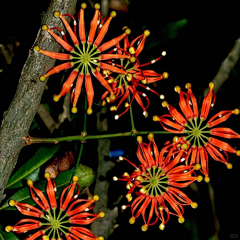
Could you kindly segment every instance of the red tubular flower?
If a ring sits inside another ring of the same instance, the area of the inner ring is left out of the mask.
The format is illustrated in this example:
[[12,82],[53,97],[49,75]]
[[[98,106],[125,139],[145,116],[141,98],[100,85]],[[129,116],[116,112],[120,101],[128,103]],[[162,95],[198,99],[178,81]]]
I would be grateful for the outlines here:
[[[105,215],[102,211],[97,214],[87,212],[95,207],[95,202],[99,200],[99,198],[96,194],[91,200],[81,199],[76,199],[80,192],[80,188],[77,182],[79,177],[73,176],[73,183],[66,187],[62,192],[60,199],[59,209],[57,209],[57,202],[55,193],[56,191],[56,185],[54,180],[50,178],[50,174],[45,172],[45,177],[47,181],[46,191],[50,205],[42,192],[33,186],[32,180],[28,180],[28,184],[30,188],[31,195],[33,199],[42,209],[42,211],[37,208],[25,203],[19,203],[13,200],[9,202],[10,206],[15,206],[22,214],[38,218],[40,220],[30,219],[23,219],[13,226],[8,226],[4,229],[8,232],[12,231],[18,233],[23,233],[40,228],[43,226],[45,227],[24,239],[29,240],[34,240],[41,236],[43,240],[58,239],[62,239],[63,235],[70,240],[103,240],[103,237],[96,237],[89,229],[79,226],[82,225],[87,225],[99,218],[103,218]],[[78,190],[76,194],[74,193],[77,186]],[[62,215],[63,211],[65,215]],[[47,203],[49,207],[48,210]]]
[[[135,171],[130,176],[128,173],[124,173],[122,178],[113,177],[113,180],[118,181],[116,180],[126,181],[127,183],[128,194],[126,196],[128,202],[131,202],[133,198],[132,194],[135,189],[136,191],[137,198],[132,202],[131,207],[132,216],[129,221],[132,225],[141,214],[144,224],[141,230],[146,231],[150,225],[156,224],[158,220],[162,221],[159,227],[162,231],[170,218],[170,214],[178,216],[179,223],[184,223],[183,213],[184,215],[184,205],[190,205],[194,208],[196,208],[197,204],[187,197],[188,196],[178,189],[186,187],[196,180],[201,181],[201,176],[197,176],[194,172],[198,166],[192,166],[181,165],[181,159],[184,154],[187,147],[188,147],[186,143],[180,144],[172,143],[170,147],[166,146],[159,152],[156,144],[152,133],[148,137],[150,141],[148,144],[142,142],[142,137],[138,136],[136,140],[140,143],[136,154],[141,164],[137,166],[132,163],[127,159],[120,157],[119,160],[126,160],[135,167]],[[126,209],[127,206],[123,205],[121,209]]]
[[202,123],[207,119],[211,107],[214,104],[216,99],[214,91],[214,83],[209,83],[209,91],[203,101],[201,111],[199,124],[198,121],[199,117],[198,112],[198,108],[196,99],[192,92],[190,82],[186,86],[188,93],[183,92],[179,86],[175,87],[175,91],[179,93],[179,105],[183,113],[183,115],[165,101],[162,103],[164,107],[168,108],[170,114],[165,114],[160,117],[156,116],[152,117],[154,121],[159,121],[165,130],[171,132],[185,134],[184,141],[188,146],[188,152],[186,156],[186,164],[192,165],[198,163],[202,165],[200,170],[205,176],[205,181],[210,182],[208,166],[208,153],[215,160],[225,163],[228,169],[232,169],[232,164],[228,162],[228,153],[234,153],[238,156],[240,156],[240,151],[233,148],[227,143],[213,137],[207,137],[206,134],[226,138],[240,138],[240,135],[231,129],[224,127],[214,127],[217,125],[225,121],[233,114],[238,115],[239,113],[239,109],[228,111],[221,111],[208,120],[205,126],[201,127]]
[[[117,64],[113,59],[107,62],[108,64],[104,63],[100,63],[100,66],[105,70],[101,73],[103,78],[106,79],[111,86],[112,92],[117,97],[113,99],[107,95],[111,94],[111,92],[109,89],[102,95],[103,105],[105,105],[106,101],[111,103],[118,102],[116,106],[113,106],[109,109],[112,111],[117,111],[124,102],[125,110],[121,113],[115,116],[116,120],[121,116],[128,111],[134,99],[135,99],[140,106],[143,110],[143,114],[146,118],[148,115],[147,109],[150,102],[148,96],[143,92],[138,89],[140,87],[145,90],[149,91],[157,95],[160,99],[164,99],[164,95],[161,95],[144,84],[148,83],[152,83],[160,80],[168,78],[168,73],[159,74],[154,71],[150,70],[144,70],[141,68],[147,65],[152,64],[159,60],[166,55],[166,52],[162,52],[162,56],[148,63],[141,65],[137,57],[138,57],[144,47],[146,38],[151,33],[146,29],[143,34],[136,38],[129,44],[128,36],[125,36],[123,40],[124,44],[123,48],[120,47],[120,42],[116,43],[115,42],[116,48],[112,50],[107,54],[102,55],[102,59],[110,59],[110,55],[116,55],[115,59],[120,59]],[[117,51],[118,54],[112,54],[113,51]],[[118,67],[119,71],[113,70]],[[137,46],[135,51],[134,45],[138,45]],[[125,56],[124,59],[118,56]],[[119,73],[118,75],[115,73]]]
[[[78,112],[76,107],[81,91],[82,82],[85,75],[85,81],[88,103],[88,108],[87,113],[92,114],[92,109],[94,93],[90,73],[91,72],[96,76],[96,72],[100,70],[100,68],[108,69],[114,72],[123,74],[127,73],[123,70],[103,62],[102,61],[114,59],[123,59],[127,56],[120,54],[116,55],[112,54],[100,54],[104,51],[114,46],[131,32],[130,29],[126,29],[121,35],[105,43],[101,44],[108,30],[111,21],[116,15],[115,11],[111,12],[110,17],[103,23],[99,26],[100,31],[96,34],[96,32],[99,22],[100,17],[99,4],[95,4],[95,13],[91,23],[88,39],[86,42],[84,15],[84,11],[86,7],[86,3],[82,3],[79,15],[79,28],[78,30],[79,40],[76,31],[76,27],[77,23],[74,17],[69,14],[62,14],[58,11],[54,11],[54,16],[60,18],[64,25],[66,30],[69,34],[74,45],[73,48],[67,41],[64,33],[60,28],[54,27],[49,29],[47,25],[42,25],[42,30],[47,31],[63,48],[69,52],[69,54],[52,52],[40,49],[39,45],[34,47],[35,51],[54,59],[63,60],[69,60],[69,62],[59,65],[51,69],[44,75],[40,77],[40,81],[45,81],[46,77],[66,69],[74,67],[72,73],[63,85],[60,94],[54,96],[54,101],[59,101],[60,98],[68,93],[74,85],[75,79],[77,78],[76,84],[73,90],[71,99],[73,104],[72,111],[74,113]],[[113,91],[105,78],[101,79],[97,78],[100,82],[110,93],[111,99],[115,98]],[[70,26],[64,16],[72,17],[74,24],[74,31]],[[60,31],[64,38],[63,39],[53,32],[53,29]],[[94,40],[95,34],[96,36],[95,42]]]

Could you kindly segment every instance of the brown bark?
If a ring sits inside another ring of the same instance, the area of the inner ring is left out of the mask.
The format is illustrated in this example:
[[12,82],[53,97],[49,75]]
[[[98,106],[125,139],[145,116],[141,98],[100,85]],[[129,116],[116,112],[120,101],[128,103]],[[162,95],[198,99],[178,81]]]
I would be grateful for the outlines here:
[[[4,198],[4,191],[10,176],[18,159],[18,155],[24,145],[24,140],[21,138],[28,134],[28,130],[37,111],[43,93],[45,88],[46,82],[40,82],[39,77],[47,72],[51,68],[55,65],[55,60],[49,58],[32,50],[31,49],[28,58],[23,68],[16,93],[8,109],[4,114],[4,118],[2,122],[0,133],[0,203]],[[42,19],[42,25],[46,23],[49,27],[58,26],[63,29],[60,19],[53,16],[53,12],[57,10],[63,13],[67,13],[74,14],[77,0],[52,0],[47,10]],[[57,52],[60,50],[60,45],[54,41],[54,40],[47,32],[43,32],[40,28],[34,44],[35,45],[39,45],[41,48]]]

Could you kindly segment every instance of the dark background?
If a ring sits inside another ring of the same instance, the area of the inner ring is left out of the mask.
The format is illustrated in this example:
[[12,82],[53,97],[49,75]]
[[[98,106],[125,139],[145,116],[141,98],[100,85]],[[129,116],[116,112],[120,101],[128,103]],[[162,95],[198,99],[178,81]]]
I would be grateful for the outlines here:
[[[203,96],[203,92],[218,71],[221,64],[231,50],[240,34],[239,25],[240,16],[236,7],[227,2],[223,5],[217,5],[213,6],[196,3],[189,5],[184,3],[172,4],[166,2],[152,1],[135,0],[128,3],[121,1],[123,8],[119,10],[113,0],[110,6],[118,12],[117,17],[112,21],[106,39],[118,36],[123,26],[127,26],[132,29],[131,37],[137,37],[146,29],[150,30],[151,34],[146,41],[145,47],[140,56],[140,61],[144,63],[158,57],[163,50],[167,51],[167,56],[149,67],[160,73],[164,71],[169,72],[169,79],[158,82],[153,88],[159,92],[164,94],[168,102],[176,108],[178,104],[178,94],[173,91],[176,84],[184,88],[185,83],[192,82],[194,95],[201,103]],[[117,221],[119,225],[109,239],[174,239],[178,238],[210,240],[217,239],[230,239],[230,234],[240,234],[239,225],[239,172],[240,167],[239,160],[235,155],[229,153],[229,160],[233,165],[233,170],[228,170],[225,165],[210,159],[210,169],[211,187],[214,191],[209,194],[209,185],[203,182],[183,190],[192,200],[198,202],[199,207],[194,211],[190,206],[185,207],[185,216],[186,221],[183,225],[179,224],[176,217],[172,216],[164,231],[158,230],[158,225],[149,227],[147,232],[143,233],[140,228],[143,223],[140,217],[133,226],[129,224],[130,213],[129,209],[119,215]],[[41,23],[41,17],[50,2],[43,0],[37,3],[30,1],[2,1],[0,11],[0,43],[5,45],[12,44],[14,56],[10,65],[6,63],[4,57],[0,54],[0,68],[4,70],[0,74],[1,91],[0,98],[0,118],[7,109],[15,93],[22,68],[32,47]],[[239,95],[239,75],[240,65],[239,61],[232,70],[228,79],[222,86],[217,94],[217,99],[214,109],[210,111],[210,117],[222,110],[231,110],[240,106]],[[145,119],[140,108],[137,103],[133,103],[133,109],[136,129],[145,131],[162,130],[160,124],[152,121],[152,116],[166,114],[167,110],[162,108],[160,100],[154,95],[149,93],[150,102],[149,117]],[[124,172],[133,170],[125,163],[119,163],[109,174],[110,187],[109,192],[109,208],[113,208],[116,201],[120,195],[126,196],[127,191],[123,182],[111,182],[112,176],[116,175],[120,176]],[[51,76],[48,84],[48,88],[43,96],[42,103],[48,104],[52,116],[56,121],[58,115],[62,110],[62,102],[56,103],[52,102],[52,95],[59,92],[61,88],[60,76]],[[82,109],[71,123],[66,120],[59,129],[54,131],[52,136],[80,134],[82,127]],[[124,149],[129,158],[137,164],[137,159],[135,154],[137,147],[134,138],[111,139],[111,149]],[[109,111],[105,114],[108,118],[109,132],[113,133],[127,131],[131,129],[129,113],[127,113],[116,122],[113,118],[114,114]],[[85,146],[81,162],[93,168],[97,168],[97,141],[88,141]],[[87,130],[89,134],[96,134],[96,113],[102,109],[98,104],[104,90],[96,81],[95,86],[100,91],[95,91],[93,115],[88,118],[88,126]],[[49,132],[37,114],[35,120],[39,126],[29,133],[33,136],[51,137]],[[34,145],[23,149],[19,158],[19,166],[33,155],[40,146]],[[224,126],[229,127],[240,133],[239,116],[233,115]],[[171,135],[157,135],[156,141],[160,151],[162,144],[174,136]],[[86,27],[90,21],[94,12],[88,4],[86,15]],[[225,140],[234,147],[239,148],[239,140]],[[74,149],[74,145],[65,143],[61,148],[65,149]],[[118,205],[127,204],[124,196]],[[15,41],[21,42],[19,46],[15,47]],[[79,105],[82,105],[83,96],[81,96]]]

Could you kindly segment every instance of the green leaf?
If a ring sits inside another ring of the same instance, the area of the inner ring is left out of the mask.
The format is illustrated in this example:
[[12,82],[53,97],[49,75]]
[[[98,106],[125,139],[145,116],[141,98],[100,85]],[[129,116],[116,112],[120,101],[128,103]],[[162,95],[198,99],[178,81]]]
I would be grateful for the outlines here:
[[[18,169],[18,170],[9,180],[7,186],[8,189],[17,188],[22,186],[22,182],[20,182],[24,179],[29,179],[31,174],[32,174],[41,166],[53,156],[58,150],[60,146],[59,144],[53,147],[49,148],[43,147],[38,150],[35,155],[22,166]],[[32,179],[33,181],[36,179]],[[36,177],[35,175],[32,176]]]
[[19,238],[15,236],[12,232],[9,232],[9,233],[5,231],[4,227],[1,225],[0,226],[0,240],[19,240]]
[[[27,204],[35,205],[35,203],[31,198],[30,194],[29,193],[29,188],[28,186],[21,189],[12,195],[0,208],[0,210],[15,210],[15,208],[8,205],[9,199],[13,199],[18,202],[29,203]],[[93,181],[95,177],[92,169],[86,166],[82,165],[78,167],[75,175],[79,177],[79,181],[78,182],[82,190],[90,185]],[[70,181],[71,181],[72,175],[73,170],[67,170],[58,175],[55,179],[57,190],[56,198],[58,198],[63,188],[69,185]],[[39,189],[43,192],[45,192],[46,182],[46,180],[42,180],[44,181],[37,182],[34,186]]]

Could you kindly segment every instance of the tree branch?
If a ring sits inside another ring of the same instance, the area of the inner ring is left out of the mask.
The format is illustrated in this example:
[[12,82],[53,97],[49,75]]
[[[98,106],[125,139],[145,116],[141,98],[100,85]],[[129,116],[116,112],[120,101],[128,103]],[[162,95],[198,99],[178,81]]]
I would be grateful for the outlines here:
[[[2,122],[0,133],[0,203],[4,198],[4,191],[8,180],[16,164],[19,153],[24,145],[23,137],[27,135],[29,128],[36,113],[43,93],[45,88],[46,82],[40,82],[39,77],[47,72],[51,68],[55,65],[55,60],[49,58],[41,54],[36,53],[31,49],[27,60],[23,68],[16,93],[8,109],[4,114],[4,118]],[[56,10],[66,13],[74,14],[77,0],[52,0],[47,10],[42,19],[42,24],[46,24],[50,27],[57,26],[63,27],[61,21],[53,16],[53,12]],[[57,52],[60,50],[60,45],[56,43],[48,33],[40,30],[39,31],[35,41],[35,45],[39,45],[41,48]]]
[[[228,55],[224,60],[221,65],[218,72],[214,78],[213,81],[215,85],[214,90],[216,92],[217,92],[223,83],[228,79],[230,72],[235,65],[239,59],[240,55],[240,39],[239,37],[236,41],[234,46]],[[205,97],[209,89],[207,87],[204,91],[204,95]]]

